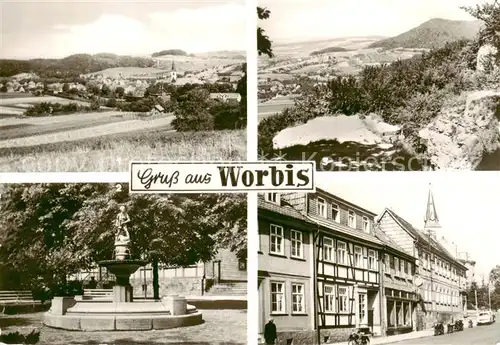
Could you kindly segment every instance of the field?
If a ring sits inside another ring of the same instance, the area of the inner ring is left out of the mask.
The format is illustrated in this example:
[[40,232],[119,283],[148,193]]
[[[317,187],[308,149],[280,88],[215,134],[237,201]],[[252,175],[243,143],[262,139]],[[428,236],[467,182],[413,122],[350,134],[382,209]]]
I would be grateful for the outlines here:
[[[63,98],[51,96],[33,96],[29,93],[16,93],[12,94],[6,93],[2,93],[0,97],[0,120],[6,117],[18,116],[23,114],[24,112],[30,105],[44,102],[65,104],[74,103],[85,106],[90,106],[90,103],[82,101]],[[101,107],[104,109],[106,107]]]
[[294,106],[294,100],[289,97],[281,97],[281,98],[269,100],[269,101],[258,104],[258,120],[260,121],[265,118],[281,112],[286,108]]
[[[20,116],[0,117],[0,172],[84,171],[128,171],[129,160],[242,160],[246,159],[246,137],[244,131],[228,131],[204,133],[176,133],[171,126],[171,122],[175,117],[171,114],[160,114],[152,116],[116,111],[99,112],[40,117],[24,117]],[[55,99],[59,101],[56,97],[27,97],[4,99],[0,100],[16,106],[43,99],[47,101]]]
[[29,146],[0,148],[0,172],[46,172],[55,171],[88,172],[95,171],[112,172],[129,171],[129,160],[246,160],[246,130],[230,131],[192,132],[181,133],[165,128],[155,129],[149,128],[130,132],[100,136],[84,139],[80,139]]

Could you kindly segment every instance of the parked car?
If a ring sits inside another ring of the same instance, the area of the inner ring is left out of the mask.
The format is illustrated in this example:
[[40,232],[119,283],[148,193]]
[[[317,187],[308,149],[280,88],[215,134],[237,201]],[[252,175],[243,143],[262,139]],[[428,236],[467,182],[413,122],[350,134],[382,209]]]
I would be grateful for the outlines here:
[[495,322],[495,318],[494,314],[490,311],[481,311],[478,316],[477,323],[478,325],[485,324],[490,324],[494,322]]

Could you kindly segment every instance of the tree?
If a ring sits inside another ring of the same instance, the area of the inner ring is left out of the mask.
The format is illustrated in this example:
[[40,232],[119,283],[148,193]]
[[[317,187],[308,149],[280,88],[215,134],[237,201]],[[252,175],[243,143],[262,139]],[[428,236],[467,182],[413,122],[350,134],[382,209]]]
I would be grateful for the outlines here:
[[178,98],[177,108],[175,111],[175,118],[172,122],[173,127],[178,131],[193,131],[214,130],[214,119],[209,110],[211,106],[211,101],[209,98],[209,94],[207,90],[199,89],[193,89]]
[[[269,38],[265,33],[265,30],[260,27],[257,27],[257,47],[259,56],[263,54],[268,55],[271,59],[274,55],[272,49],[272,43]],[[259,20],[267,20],[270,16],[270,11],[265,8],[257,7],[257,15]]]
[[[27,185],[7,185],[0,203],[0,272],[8,269],[11,273],[10,288],[33,288],[42,283],[53,288],[66,283],[66,276],[93,267],[97,261],[112,258],[115,231],[114,222],[119,205],[125,205],[130,216],[131,255],[136,258],[145,257],[157,268],[159,264],[171,266],[186,266],[201,261],[209,261],[220,247],[226,246],[239,254],[246,251],[246,195],[202,194],[167,195],[129,194],[125,187],[120,190],[109,184],[31,184]],[[156,283],[155,292],[159,291]]]
[[123,97],[125,93],[125,89],[122,87],[120,86],[115,89],[115,94],[118,98],[122,98]]
[[7,86],[6,85],[2,85],[1,89],[0,87],[0,92],[7,92]]
[[70,88],[68,83],[64,83],[62,89],[64,93],[67,93],[68,92]]
[[478,4],[474,7],[460,7],[477,19],[484,21],[484,26],[481,30],[479,36],[479,44],[482,45],[488,43],[492,44],[497,50],[496,58],[497,64],[500,60],[500,2],[496,0],[490,3],[486,3]]
[[489,281],[494,284],[499,283],[500,281],[500,265],[497,265],[490,271],[489,276]]

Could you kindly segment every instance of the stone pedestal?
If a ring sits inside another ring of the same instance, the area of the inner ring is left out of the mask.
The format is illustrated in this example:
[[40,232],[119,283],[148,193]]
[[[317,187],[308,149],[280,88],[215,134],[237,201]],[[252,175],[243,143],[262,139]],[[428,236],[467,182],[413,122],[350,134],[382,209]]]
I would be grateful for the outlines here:
[[133,302],[133,290],[132,286],[128,284],[129,285],[117,285],[113,286],[113,302],[117,303],[122,302]]
[[126,242],[122,242],[118,241],[116,242],[115,243],[115,259],[118,260],[125,260],[128,256],[128,243]]
[[168,309],[169,310],[171,315],[182,315],[186,314],[187,310],[187,301],[185,297],[176,295],[173,295],[169,296],[163,297],[162,302]]
[[65,315],[67,310],[76,304],[74,297],[54,297],[51,302],[51,306],[50,311],[53,315]]

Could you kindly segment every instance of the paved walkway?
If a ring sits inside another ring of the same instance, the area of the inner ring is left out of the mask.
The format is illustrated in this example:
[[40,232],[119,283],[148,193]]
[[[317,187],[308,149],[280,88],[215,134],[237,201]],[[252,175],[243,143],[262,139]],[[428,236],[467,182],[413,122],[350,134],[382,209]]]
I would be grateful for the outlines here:
[[[370,338],[370,345],[374,345],[387,344],[393,343],[401,341],[422,338],[432,336],[434,331],[432,329],[426,330],[396,335],[384,337],[376,337]],[[340,343],[332,343],[332,345],[347,345],[347,342],[342,342]]]

